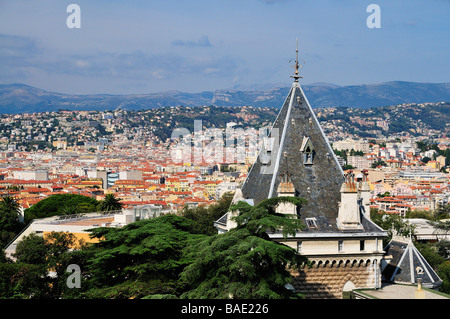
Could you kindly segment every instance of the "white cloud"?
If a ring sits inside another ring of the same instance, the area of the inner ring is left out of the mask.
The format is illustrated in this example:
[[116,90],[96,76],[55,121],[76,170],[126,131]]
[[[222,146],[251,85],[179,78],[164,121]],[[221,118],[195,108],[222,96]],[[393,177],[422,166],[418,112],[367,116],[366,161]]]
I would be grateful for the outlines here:
[[[140,50],[125,53],[105,52],[98,52],[86,54],[53,54],[53,52],[45,52],[36,46],[36,41],[31,38],[13,36],[0,34],[0,80],[10,77],[14,74],[16,78],[26,79],[26,68],[32,68],[50,75],[74,75],[84,77],[111,77],[127,79],[167,79],[174,78],[181,74],[186,75],[202,75],[206,77],[215,76],[233,76],[239,65],[236,58],[216,56],[211,54],[197,55],[190,57],[174,53],[158,54],[150,54]],[[208,43],[207,39],[201,39],[196,43]]]
[[4,34],[0,34],[0,81],[23,81],[27,76],[30,71],[30,69],[34,67],[34,61],[39,57],[40,50],[36,42],[31,38]]

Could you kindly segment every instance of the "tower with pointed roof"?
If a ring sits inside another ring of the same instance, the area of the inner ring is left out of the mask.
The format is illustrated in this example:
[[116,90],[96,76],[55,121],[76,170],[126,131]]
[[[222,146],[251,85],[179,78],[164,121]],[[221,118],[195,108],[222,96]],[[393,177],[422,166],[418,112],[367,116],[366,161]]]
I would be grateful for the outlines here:
[[344,178],[344,174],[328,141],[299,83],[298,62],[298,54],[295,65],[294,80],[288,95],[268,135],[265,139],[259,155],[252,167],[245,182],[242,187],[242,196],[256,204],[264,199],[279,196],[278,189],[282,181],[288,177],[295,191],[295,195],[307,199],[309,203],[302,208],[301,214],[302,218],[315,218],[322,228],[331,230],[335,225],[334,216],[340,200],[340,189]]
[[[384,254],[382,240],[387,233],[370,220],[367,203],[368,184],[366,173],[344,173],[299,83],[298,44],[292,86],[269,133],[263,142],[258,156],[251,168],[241,189],[235,192],[234,202],[243,200],[255,206],[264,199],[281,196],[296,196],[306,199],[307,203],[295,212],[306,227],[287,239],[283,238],[282,233],[271,233],[270,238],[292,247],[309,259],[312,265],[293,273],[295,289],[305,293],[308,298],[342,298],[344,292],[356,288],[381,288],[381,277],[380,264]],[[219,232],[228,230],[235,227],[230,212],[216,222]],[[278,211],[292,214],[292,207],[283,204]]]
[[385,265],[383,265],[382,275],[384,280],[388,282],[406,284],[417,284],[419,283],[425,287],[434,289],[442,284],[442,280],[415,246],[413,242],[410,234],[409,238],[398,235],[393,232],[394,234],[391,240],[384,249],[385,249],[387,256]]

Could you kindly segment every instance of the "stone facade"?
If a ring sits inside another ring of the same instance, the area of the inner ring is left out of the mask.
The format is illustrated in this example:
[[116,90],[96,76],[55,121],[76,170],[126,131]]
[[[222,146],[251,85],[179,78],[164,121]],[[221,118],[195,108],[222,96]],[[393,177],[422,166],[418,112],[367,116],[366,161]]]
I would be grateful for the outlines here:
[[356,288],[361,288],[374,287],[378,284],[375,282],[379,276],[379,270],[378,261],[370,259],[365,260],[361,259],[355,259],[335,260],[319,260],[313,261],[311,266],[307,266],[299,271],[292,271],[293,281],[293,285],[297,292],[304,294],[306,299],[343,299],[345,292],[349,292]]

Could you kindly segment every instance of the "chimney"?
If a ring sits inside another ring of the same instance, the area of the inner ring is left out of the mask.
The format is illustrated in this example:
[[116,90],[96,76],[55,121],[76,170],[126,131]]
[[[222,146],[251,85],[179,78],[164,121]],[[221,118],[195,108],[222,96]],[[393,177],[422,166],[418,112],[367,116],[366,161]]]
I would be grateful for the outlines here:
[[359,194],[356,181],[355,180],[355,174],[351,171],[344,175],[345,180],[341,187],[341,200],[339,204],[339,208],[337,222],[338,227],[343,230],[351,230],[362,229],[359,207],[358,200]]
[[[295,189],[293,183],[292,183],[290,174],[282,174],[281,177],[281,181],[277,189],[278,196],[280,197],[285,196],[289,196],[294,197],[295,195]],[[278,213],[287,214],[296,214],[297,209],[295,205],[291,203],[280,203],[277,208],[276,210]]]
[[367,169],[362,171],[361,179],[358,186],[360,194],[360,200],[361,200],[360,204],[362,207],[365,217],[370,220],[370,198],[371,196],[370,191],[370,187],[368,179],[368,173]]

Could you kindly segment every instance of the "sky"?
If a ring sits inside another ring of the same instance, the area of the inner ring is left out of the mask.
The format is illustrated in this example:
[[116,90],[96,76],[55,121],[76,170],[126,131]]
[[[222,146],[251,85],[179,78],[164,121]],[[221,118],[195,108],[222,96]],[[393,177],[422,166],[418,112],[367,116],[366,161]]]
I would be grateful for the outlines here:
[[[322,82],[344,85],[369,84],[392,81],[432,82],[437,83],[450,82],[450,0],[196,0],[69,0],[0,0],[0,84],[23,83],[50,91],[71,94],[142,94],[165,91],[199,92],[233,88],[267,88],[271,86],[291,83],[297,38],[298,39],[301,80],[301,85]],[[69,28],[67,20],[75,12],[66,10],[70,4],[78,4],[80,28]],[[379,6],[379,19],[374,19],[376,12],[366,10],[371,3]],[[368,21],[379,22],[379,28],[369,28]]]

